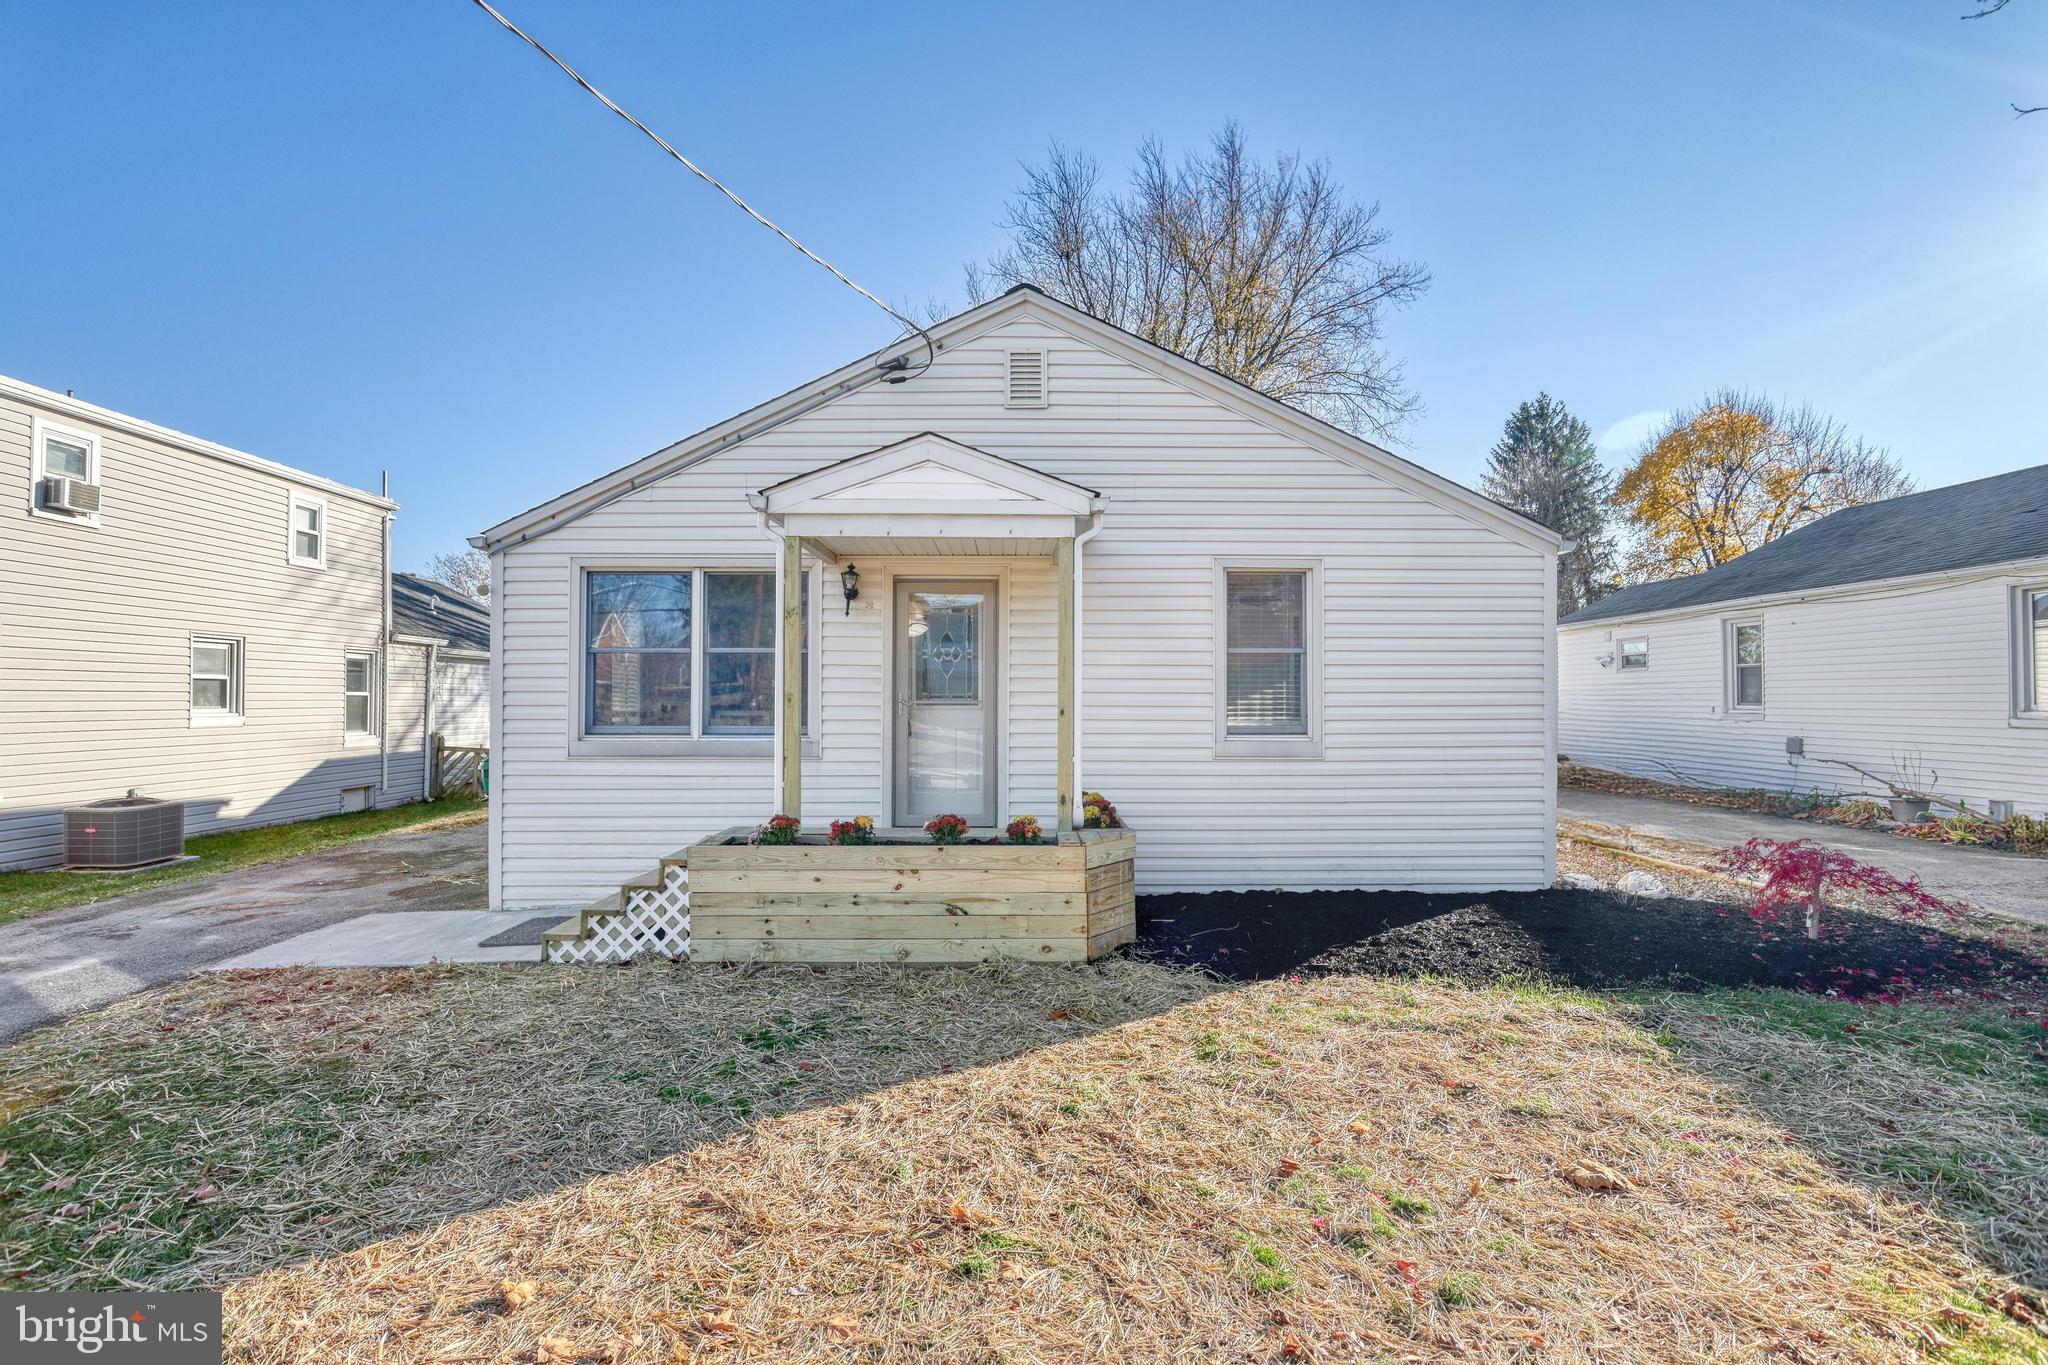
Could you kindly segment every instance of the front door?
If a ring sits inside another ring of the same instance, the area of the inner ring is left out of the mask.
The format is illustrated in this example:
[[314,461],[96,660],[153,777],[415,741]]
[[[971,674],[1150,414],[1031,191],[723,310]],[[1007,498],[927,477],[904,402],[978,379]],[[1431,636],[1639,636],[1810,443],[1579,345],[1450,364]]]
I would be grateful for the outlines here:
[[894,825],[914,828],[943,813],[959,814],[975,826],[992,826],[996,819],[995,765],[998,663],[997,585],[990,580],[900,580],[895,581],[893,666],[896,695],[894,735]]

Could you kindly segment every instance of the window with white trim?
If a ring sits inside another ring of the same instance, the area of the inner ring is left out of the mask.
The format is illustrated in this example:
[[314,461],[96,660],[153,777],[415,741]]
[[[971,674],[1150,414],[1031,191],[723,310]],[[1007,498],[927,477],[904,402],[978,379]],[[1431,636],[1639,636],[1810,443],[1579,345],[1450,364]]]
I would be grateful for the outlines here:
[[[584,575],[584,732],[592,736],[648,734],[685,738],[758,738],[773,735],[777,703],[776,588],[772,570],[592,570]],[[801,574],[800,656],[803,681],[802,716],[809,718],[812,667],[810,654],[811,574]]]
[[343,702],[345,738],[357,740],[375,737],[377,720],[376,691],[377,676],[376,655],[369,653],[351,653],[344,657],[344,677]]
[[292,491],[289,497],[288,560],[295,567],[325,568],[328,519],[327,503],[322,499]]
[[34,457],[29,493],[31,510],[38,515],[97,525],[99,518],[98,511],[67,510],[52,503],[53,486],[47,481],[64,479],[72,484],[98,486],[100,471],[101,443],[97,434],[37,417],[32,420],[31,438]]
[[196,724],[233,722],[243,714],[242,641],[229,637],[193,636],[190,642],[189,669],[189,702],[192,721]]
[[1763,621],[1739,621],[1730,623],[1728,633],[1729,677],[1729,705],[1733,711],[1755,711],[1763,709],[1765,694],[1765,635]]
[[1311,670],[1310,572],[1305,569],[1233,569],[1224,570],[1224,649],[1223,728],[1226,738],[1306,738],[1310,733]]
[[2048,586],[2020,590],[2018,595],[2019,617],[2016,643],[2018,652],[2017,671],[2019,712],[2026,715],[2048,717]]
[[1621,640],[1618,651],[1619,667],[1623,671],[1648,669],[1648,639]]

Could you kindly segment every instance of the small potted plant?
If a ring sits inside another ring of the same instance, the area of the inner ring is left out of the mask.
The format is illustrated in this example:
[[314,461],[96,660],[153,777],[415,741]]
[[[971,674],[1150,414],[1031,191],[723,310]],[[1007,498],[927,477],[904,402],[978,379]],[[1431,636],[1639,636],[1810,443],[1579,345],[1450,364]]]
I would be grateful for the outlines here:
[[956,845],[962,842],[969,828],[968,821],[956,814],[943,814],[933,818],[924,826],[924,830],[934,843],[940,845]]
[[766,822],[755,829],[752,842],[758,845],[790,845],[796,843],[801,824],[798,818],[779,813],[774,815]]
[[1893,795],[1889,803],[1894,820],[1907,825],[1917,825],[1928,821],[1932,803],[1924,798],[1899,795]]
[[1085,793],[1083,799],[1083,827],[1088,828],[1113,828],[1119,825],[1116,808],[1099,793]]
[[874,817],[867,815],[859,815],[850,820],[835,820],[831,822],[827,838],[828,843],[841,846],[860,845],[871,845],[874,841]]
[[1015,844],[1038,844],[1043,842],[1043,830],[1036,816],[1024,815],[1012,820],[1005,829],[1006,836],[1009,842]]

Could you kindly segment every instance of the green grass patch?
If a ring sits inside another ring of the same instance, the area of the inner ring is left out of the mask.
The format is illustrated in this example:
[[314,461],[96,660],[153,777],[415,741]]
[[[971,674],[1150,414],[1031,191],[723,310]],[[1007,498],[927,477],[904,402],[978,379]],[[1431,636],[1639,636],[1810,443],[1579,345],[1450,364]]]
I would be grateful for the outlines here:
[[436,800],[377,810],[336,815],[289,824],[203,835],[187,840],[186,852],[196,860],[133,873],[76,873],[62,870],[0,872],[0,925],[59,908],[86,904],[132,892],[187,882],[201,877],[320,852],[382,834],[483,810],[482,800],[463,792]]

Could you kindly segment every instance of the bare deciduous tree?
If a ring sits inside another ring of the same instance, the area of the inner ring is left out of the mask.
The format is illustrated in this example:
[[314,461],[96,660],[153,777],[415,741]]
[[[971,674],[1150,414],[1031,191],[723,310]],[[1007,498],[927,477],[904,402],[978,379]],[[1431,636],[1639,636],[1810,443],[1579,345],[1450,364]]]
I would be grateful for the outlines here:
[[487,602],[491,590],[489,557],[475,547],[465,547],[457,551],[438,553],[430,558],[427,568],[428,576],[458,590],[477,602]]
[[1146,141],[1122,193],[1104,189],[1100,163],[1083,153],[1055,144],[1044,166],[1026,167],[1026,182],[1001,225],[1013,235],[1010,247],[981,266],[968,266],[967,291],[976,302],[1019,282],[1029,284],[1106,321],[1347,429],[1389,435],[1418,409],[1400,369],[1381,349],[1386,314],[1417,299],[1430,283],[1426,267],[1384,255],[1390,233],[1378,223],[1378,205],[1353,202],[1331,181],[1326,164],[1283,155],[1266,165],[1248,157],[1241,130],[1233,122],[1216,135],[1207,151],[1172,167],[1158,141]]
[[[1959,16],[1965,21],[1987,17],[1998,13],[2006,8],[2012,0],[1979,0],[1979,9]],[[2048,110],[2048,105],[2022,106],[2013,101],[2010,106],[2018,118]]]

